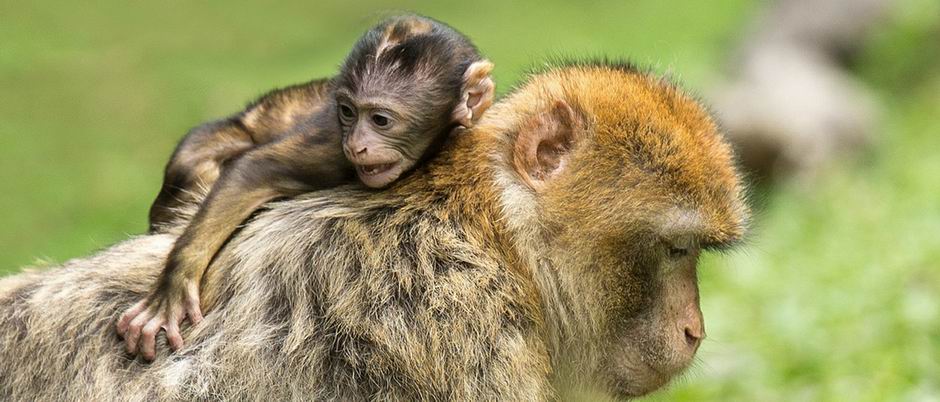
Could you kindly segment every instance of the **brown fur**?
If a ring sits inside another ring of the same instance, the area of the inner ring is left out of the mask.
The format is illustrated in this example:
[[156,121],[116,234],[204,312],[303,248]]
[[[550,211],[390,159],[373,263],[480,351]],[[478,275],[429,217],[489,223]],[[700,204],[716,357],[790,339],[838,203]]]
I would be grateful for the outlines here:
[[[671,211],[687,211],[703,245],[725,245],[741,236],[747,213],[729,151],[709,116],[692,100],[662,80],[614,65],[587,65],[553,69],[538,76],[492,109],[475,128],[454,139],[436,159],[390,189],[378,193],[343,187],[279,202],[253,220],[222,251],[214,264],[214,274],[223,275],[220,304],[198,327],[187,329],[187,346],[177,354],[160,353],[151,366],[124,357],[118,338],[107,330],[123,307],[146,292],[174,238],[168,234],[134,238],[86,259],[73,260],[52,271],[21,274],[0,282],[0,399],[29,400],[204,399],[255,400],[560,400],[581,389],[597,389],[625,396],[645,392],[664,379],[646,379],[635,354],[617,360],[625,342],[656,341],[646,330],[658,301],[665,298],[647,261],[655,261],[659,247],[649,234],[684,224]],[[515,143],[532,133],[524,128],[559,103],[571,105],[578,137],[563,153],[561,167],[538,179],[542,187],[530,186],[520,177],[528,173],[513,167]],[[651,354],[642,359],[668,359],[669,355]]]

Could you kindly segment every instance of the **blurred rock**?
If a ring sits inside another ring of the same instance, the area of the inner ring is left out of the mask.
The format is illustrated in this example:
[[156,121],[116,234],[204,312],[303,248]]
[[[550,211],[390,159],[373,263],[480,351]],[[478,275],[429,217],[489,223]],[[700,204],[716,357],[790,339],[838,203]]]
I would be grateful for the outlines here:
[[885,19],[891,0],[781,0],[771,4],[764,14],[758,17],[729,68],[731,80],[718,88],[713,94],[713,101],[721,120],[735,145],[745,168],[760,179],[776,178],[782,175],[794,175],[810,179],[829,161],[843,154],[851,154],[869,146],[878,125],[880,108],[874,94],[852,76],[847,66],[871,29]]

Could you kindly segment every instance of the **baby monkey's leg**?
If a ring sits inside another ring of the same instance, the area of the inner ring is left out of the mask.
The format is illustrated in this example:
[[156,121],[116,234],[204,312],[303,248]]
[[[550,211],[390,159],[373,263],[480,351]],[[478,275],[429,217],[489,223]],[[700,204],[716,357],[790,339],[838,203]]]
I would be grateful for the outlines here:
[[253,101],[245,110],[226,118],[204,124],[191,130],[179,143],[165,169],[162,187],[151,207],[149,229],[151,233],[162,232],[183,222],[180,212],[183,208],[199,203],[227,167],[226,164],[248,151],[275,141],[281,137],[296,131],[306,119],[319,112],[328,105],[329,79],[320,79],[274,90]]
[[223,164],[256,146],[251,134],[239,121],[237,117],[231,117],[226,119],[207,123],[191,130],[181,142],[165,168],[164,181],[157,197],[152,204],[149,215],[149,229],[151,233],[159,232],[179,221],[179,210],[187,205],[200,203],[205,190],[211,188],[221,173]]
[[155,357],[155,338],[161,328],[165,329],[171,348],[178,350],[183,344],[178,325],[188,317],[193,325],[202,318],[199,288],[213,288],[212,284],[201,284],[202,277],[215,255],[241,223],[263,204],[276,198],[295,195],[303,192],[332,187],[351,180],[354,172],[342,153],[338,131],[324,130],[313,135],[293,135],[251,151],[234,161],[223,173],[184,232],[176,241],[156,285],[147,297],[126,311],[118,321],[117,330],[124,338],[127,351],[131,354],[140,353],[147,361]]

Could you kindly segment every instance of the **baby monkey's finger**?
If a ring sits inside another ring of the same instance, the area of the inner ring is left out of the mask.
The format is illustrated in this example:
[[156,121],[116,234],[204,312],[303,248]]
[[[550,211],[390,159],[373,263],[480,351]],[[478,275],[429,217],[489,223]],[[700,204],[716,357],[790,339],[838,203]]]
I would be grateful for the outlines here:
[[132,319],[125,334],[125,349],[127,353],[133,355],[137,354],[138,348],[138,341],[143,327],[150,319],[153,313],[150,309],[146,309]]
[[148,361],[152,361],[155,357],[155,347],[156,337],[165,322],[163,314],[159,314],[146,324],[141,332],[141,335],[139,343],[140,353],[143,358]]
[[170,347],[173,351],[177,351],[181,349],[184,345],[182,336],[181,336],[178,322],[181,321],[178,319],[170,319],[164,327],[165,333]]
[[186,316],[188,316],[191,325],[196,325],[203,320],[203,317],[200,306],[200,300],[197,287],[192,285],[187,287],[187,291],[184,308],[185,308]]
[[138,302],[126,310],[120,317],[117,323],[116,327],[118,334],[124,337],[132,320],[140,314],[146,307],[146,299],[145,299]]

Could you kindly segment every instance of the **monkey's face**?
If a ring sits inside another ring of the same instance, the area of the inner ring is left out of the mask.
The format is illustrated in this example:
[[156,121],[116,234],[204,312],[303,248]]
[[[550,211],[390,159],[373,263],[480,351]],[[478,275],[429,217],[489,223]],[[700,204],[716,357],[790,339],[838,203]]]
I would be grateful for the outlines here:
[[[609,391],[624,397],[640,396],[660,388],[690,365],[705,335],[705,326],[699,303],[697,261],[702,250],[723,246],[739,236],[738,217],[725,211],[736,193],[715,196],[689,185],[682,170],[673,177],[658,175],[663,169],[632,165],[633,160],[650,160],[657,151],[635,144],[625,148],[602,149],[610,144],[585,145],[583,160],[577,160],[577,153],[568,163],[569,172],[558,177],[554,188],[546,189],[544,209],[555,227],[554,265],[564,272],[565,284],[574,294],[593,295],[581,301],[591,313],[593,327],[586,332],[601,334],[590,347],[598,353],[595,362],[596,376]],[[630,156],[628,152],[647,154]]]
[[[588,332],[599,336],[587,347],[598,353],[593,363],[598,380],[608,391],[624,397],[640,396],[660,388],[690,365],[705,335],[705,326],[699,303],[697,263],[701,251],[721,247],[740,236],[739,217],[727,208],[735,204],[736,191],[709,185],[699,188],[686,169],[672,171],[651,165],[635,165],[657,158],[661,151],[639,144],[608,142],[600,133],[622,129],[598,125],[597,141],[587,144],[566,163],[568,171],[559,175],[543,199],[543,210],[551,220],[556,243],[552,245],[552,260],[571,293],[591,296],[580,300],[591,318]],[[703,162],[692,160],[675,165],[681,166]],[[637,138],[648,139],[649,134]]]
[[742,201],[740,179],[734,169],[729,146],[723,142],[712,119],[697,103],[668,84],[629,70],[602,68],[571,69],[531,84],[540,96],[552,95],[551,100],[534,102],[521,95],[508,100],[525,111],[516,126],[513,152],[509,161],[527,189],[507,196],[507,204],[533,198],[535,204],[515,211],[539,211],[532,220],[512,223],[516,227],[534,227],[533,241],[546,247],[539,255],[541,266],[552,275],[543,281],[558,286],[543,293],[565,300],[558,326],[571,335],[564,352],[577,376],[590,375],[608,392],[627,397],[643,395],[660,387],[689,366],[705,334],[697,283],[697,261],[701,250],[729,245],[741,237],[747,213]]
[[606,379],[606,385],[616,394],[631,397],[641,396],[660,388],[690,365],[705,335],[705,326],[699,303],[699,292],[697,284],[697,263],[701,250],[700,236],[694,228],[684,228],[681,233],[658,227],[647,228],[645,234],[630,233],[630,245],[625,245],[619,250],[607,250],[600,258],[609,258],[611,263],[596,279],[618,297],[601,301],[607,316],[602,319],[607,334],[599,349],[605,351],[599,361],[600,377]]
[[408,110],[403,104],[394,102],[386,97],[374,97],[357,99],[340,93],[337,97],[337,110],[341,127],[343,131],[343,149],[346,156],[355,166],[358,177],[366,185],[373,188],[382,188],[392,183],[416,164],[434,140],[436,132],[425,124],[416,124],[417,117],[404,111]]
[[580,209],[582,213],[598,212],[588,219],[607,219],[608,225],[581,219],[570,222],[574,226],[563,230],[552,245],[551,262],[560,272],[559,277],[568,291],[582,296],[585,321],[595,325],[584,331],[596,334],[597,338],[583,346],[596,353],[593,365],[600,386],[615,394],[625,397],[641,396],[660,388],[690,365],[705,335],[705,326],[699,303],[699,292],[697,282],[697,262],[706,240],[699,227],[692,224],[698,220],[681,221],[687,214],[672,211],[665,205],[649,204],[654,214],[668,216],[662,221],[650,222],[651,216],[636,215],[626,216],[589,209]]

